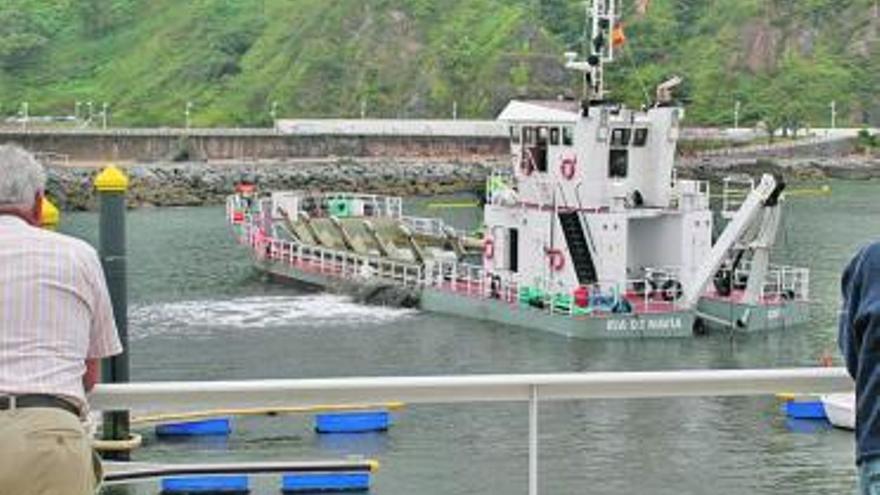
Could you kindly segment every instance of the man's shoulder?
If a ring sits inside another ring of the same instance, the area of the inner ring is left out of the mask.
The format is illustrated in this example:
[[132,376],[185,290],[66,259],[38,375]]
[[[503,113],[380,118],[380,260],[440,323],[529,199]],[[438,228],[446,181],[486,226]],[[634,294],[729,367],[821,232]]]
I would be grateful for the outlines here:
[[80,239],[67,235],[47,230],[37,229],[39,231],[35,234],[41,242],[59,249],[59,250],[68,254],[72,257],[81,260],[93,259],[97,257],[97,252],[90,244]]

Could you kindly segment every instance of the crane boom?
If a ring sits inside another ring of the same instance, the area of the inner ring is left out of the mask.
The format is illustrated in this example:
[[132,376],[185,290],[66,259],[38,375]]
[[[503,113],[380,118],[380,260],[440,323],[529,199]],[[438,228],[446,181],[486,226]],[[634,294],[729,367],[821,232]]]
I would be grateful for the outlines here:
[[749,194],[714,245],[706,259],[685,289],[683,305],[689,308],[694,307],[726,257],[728,252],[741,238],[758,217],[764,207],[776,207],[778,198],[785,186],[783,182],[768,174],[764,174],[760,182]]

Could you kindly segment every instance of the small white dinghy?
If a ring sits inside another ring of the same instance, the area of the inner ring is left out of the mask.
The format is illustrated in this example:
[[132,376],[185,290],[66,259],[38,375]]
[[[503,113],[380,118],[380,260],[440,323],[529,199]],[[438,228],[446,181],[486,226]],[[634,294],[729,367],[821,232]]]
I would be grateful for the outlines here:
[[840,393],[838,394],[830,394],[821,396],[821,401],[823,404],[828,421],[835,427],[851,430],[855,429],[855,393]]

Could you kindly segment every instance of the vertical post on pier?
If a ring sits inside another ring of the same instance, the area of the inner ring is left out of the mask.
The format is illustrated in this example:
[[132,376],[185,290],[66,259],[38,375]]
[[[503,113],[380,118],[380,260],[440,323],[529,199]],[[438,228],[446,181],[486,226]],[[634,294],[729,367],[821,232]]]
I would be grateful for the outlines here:
[[[104,169],[96,178],[94,184],[99,196],[100,210],[99,252],[111,299],[115,321],[123,347],[123,353],[102,361],[102,380],[106,383],[125,383],[129,381],[128,323],[127,312],[127,263],[125,229],[126,197],[128,179],[122,171],[111,165]],[[128,411],[110,411],[104,413],[103,424],[103,438],[107,440],[125,440],[129,438],[130,419]],[[128,460],[128,452],[105,453],[106,458],[117,460]]]
[[836,127],[836,101],[831,101],[830,105],[831,119],[831,129],[835,129]]
[[537,385],[530,385],[529,412],[529,456],[528,479],[529,486],[528,495],[538,495],[538,392]]
[[738,99],[735,103],[734,110],[734,129],[739,129],[739,118],[741,106],[741,103]]

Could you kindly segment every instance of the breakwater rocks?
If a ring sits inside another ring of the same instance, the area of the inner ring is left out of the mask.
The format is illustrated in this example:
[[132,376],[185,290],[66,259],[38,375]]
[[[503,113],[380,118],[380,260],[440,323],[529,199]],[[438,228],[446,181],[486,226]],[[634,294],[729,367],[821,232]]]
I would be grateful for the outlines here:
[[[498,163],[487,162],[429,161],[395,161],[391,160],[371,161],[326,160],[314,161],[256,163],[166,163],[124,166],[130,180],[129,203],[131,207],[220,205],[232,191],[235,183],[245,177],[252,178],[263,190],[300,189],[320,191],[350,191],[407,196],[483,190],[486,178]],[[47,192],[60,208],[68,210],[91,210],[97,207],[92,183],[98,169],[90,167],[49,166]]]
[[679,160],[679,177],[716,181],[732,174],[745,174],[756,176],[765,173],[778,174],[791,181],[828,179],[861,180],[880,178],[880,155],[847,155],[849,156],[804,158],[761,158],[757,159],[743,158],[713,157],[690,158]]

